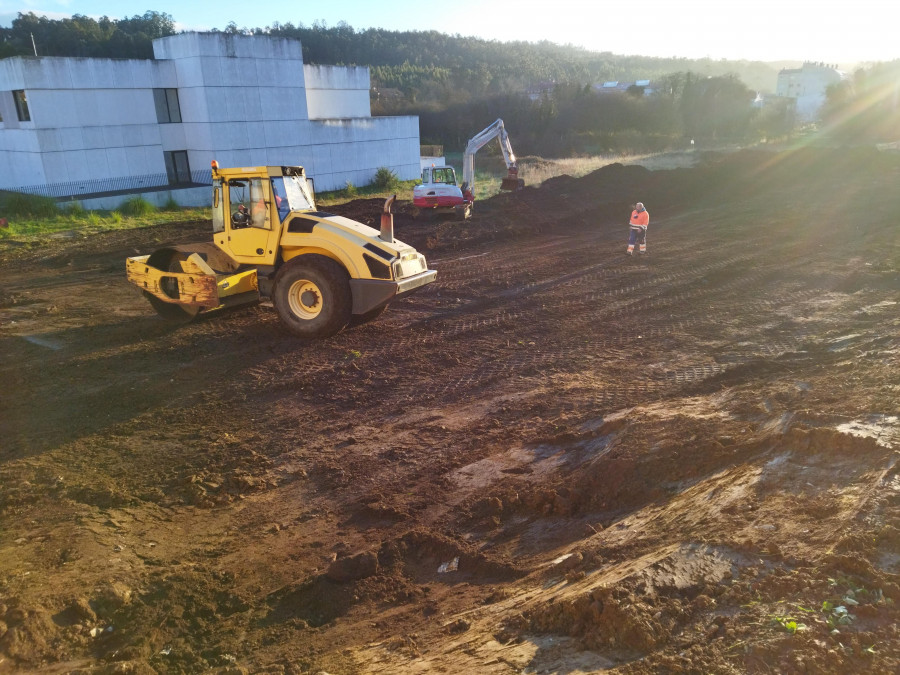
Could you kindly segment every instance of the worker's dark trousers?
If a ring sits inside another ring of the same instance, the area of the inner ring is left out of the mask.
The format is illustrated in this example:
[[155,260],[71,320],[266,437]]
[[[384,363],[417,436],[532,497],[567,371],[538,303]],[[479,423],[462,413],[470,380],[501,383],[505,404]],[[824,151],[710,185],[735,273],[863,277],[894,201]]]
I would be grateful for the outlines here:
[[643,226],[631,226],[630,229],[628,247],[628,252],[632,252],[636,243],[639,244],[640,252],[646,252],[646,237],[647,227]]

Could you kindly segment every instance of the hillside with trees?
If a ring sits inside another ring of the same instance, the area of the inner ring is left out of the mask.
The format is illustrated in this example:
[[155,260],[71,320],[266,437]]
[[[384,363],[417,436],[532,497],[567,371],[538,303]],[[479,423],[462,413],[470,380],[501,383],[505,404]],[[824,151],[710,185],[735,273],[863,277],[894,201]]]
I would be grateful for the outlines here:
[[[774,91],[779,65],[757,62],[616,55],[548,42],[501,42],[429,31],[395,31],[379,28],[356,30],[345,22],[330,27],[320,21],[308,26],[277,22],[267,27],[240,27],[230,22],[225,33],[260,34],[301,40],[306,63],[369,66],[371,75],[373,115],[419,115],[422,143],[442,144],[449,153],[461,150],[469,137],[500,116],[514,135],[517,153],[556,156],[597,153],[655,151],[697,143],[744,142],[784,137],[792,132],[795,121],[788,100],[759,108],[751,105],[758,94]],[[20,13],[9,28],[0,28],[0,56],[39,54],[45,56],[81,56],[152,59],[152,39],[176,33],[173,16],[148,10],[144,15],[118,20],[81,16],[58,20]],[[864,72],[830,92],[826,116],[830,122],[842,124],[842,137],[895,133],[884,114],[890,99],[864,112],[854,112],[873,90],[887,85],[895,73],[888,67]],[[626,92],[599,95],[592,86],[611,81],[650,80],[649,92],[634,85]]]
[[[736,74],[753,90],[773,91],[778,66],[759,62],[626,56],[545,42],[501,42],[428,31],[395,31],[379,28],[356,30],[344,21],[331,28],[319,21],[310,26],[277,23],[267,27],[238,27],[231,22],[224,32],[271,35],[302,40],[304,61],[313,64],[363,65],[371,67],[374,87],[399,89],[407,100],[436,106],[489,94],[517,92],[548,82],[594,83],[612,80],[656,79],[672,72],[689,71],[706,76]],[[144,15],[118,20],[103,17],[98,20],[78,14],[66,19],[50,19],[30,13],[20,13],[9,28],[0,28],[0,57],[33,54],[32,35],[40,56],[85,56],[127,58],[152,58],[152,39],[176,33],[173,16],[148,10]]]
[[0,58],[18,55],[33,55],[36,51],[39,56],[53,56],[135,58],[149,59],[153,57],[152,40],[177,33],[173,18],[167,14],[148,10],[144,15],[116,20],[104,16],[98,20],[77,14],[69,18],[56,20],[30,13],[20,13],[9,28],[0,27]]

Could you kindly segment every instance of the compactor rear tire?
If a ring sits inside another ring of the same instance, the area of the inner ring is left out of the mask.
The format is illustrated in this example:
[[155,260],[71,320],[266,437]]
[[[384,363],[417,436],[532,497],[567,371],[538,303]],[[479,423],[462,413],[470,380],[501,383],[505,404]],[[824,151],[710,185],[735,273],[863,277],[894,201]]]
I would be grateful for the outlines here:
[[[151,305],[160,317],[171,323],[180,324],[189,322],[195,318],[199,311],[199,307],[176,304],[167,302],[145,291],[146,296]],[[180,262],[188,258],[190,254],[170,249],[161,249],[151,254],[146,264],[162,271],[173,272],[181,272]],[[172,289],[171,295],[177,295],[177,287]]]
[[318,255],[306,255],[294,259],[284,264],[275,276],[273,302],[280,317],[290,331],[296,336],[306,338],[323,338],[332,336],[344,329],[351,321],[352,297],[348,274],[340,264],[324,256]]

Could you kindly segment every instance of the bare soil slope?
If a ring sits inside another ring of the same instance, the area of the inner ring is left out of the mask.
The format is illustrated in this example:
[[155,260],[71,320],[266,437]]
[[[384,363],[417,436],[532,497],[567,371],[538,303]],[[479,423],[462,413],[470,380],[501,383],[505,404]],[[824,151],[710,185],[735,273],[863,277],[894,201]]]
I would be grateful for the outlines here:
[[[124,279],[124,258],[168,243],[208,240],[208,223],[0,246],[0,673],[278,673],[751,672],[897,672],[900,668],[900,471],[900,304],[900,162],[875,152],[808,150],[786,154],[743,152],[708,160],[694,169],[659,171],[612,165],[580,179],[564,177],[480,203],[471,222],[413,221],[408,204],[396,218],[397,235],[427,253],[439,281],[394,305],[379,319],[320,343],[289,338],[270,307],[247,307],[172,329]],[[648,257],[625,257],[629,204],[643,200],[651,213]],[[335,210],[375,225],[381,202],[361,200]]]

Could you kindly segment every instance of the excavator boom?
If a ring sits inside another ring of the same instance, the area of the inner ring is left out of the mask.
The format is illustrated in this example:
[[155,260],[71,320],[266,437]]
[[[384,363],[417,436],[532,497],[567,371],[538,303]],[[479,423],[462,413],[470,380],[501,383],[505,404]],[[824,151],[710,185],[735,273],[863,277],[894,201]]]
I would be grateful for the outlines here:
[[508,172],[507,177],[502,180],[501,189],[508,190],[516,190],[523,187],[522,182],[518,177],[518,170],[515,157],[502,118],[497,120],[468,141],[463,158],[463,192],[467,189],[474,193],[474,154],[494,138],[498,138],[501,150]]

